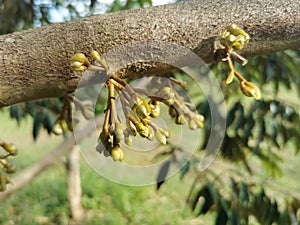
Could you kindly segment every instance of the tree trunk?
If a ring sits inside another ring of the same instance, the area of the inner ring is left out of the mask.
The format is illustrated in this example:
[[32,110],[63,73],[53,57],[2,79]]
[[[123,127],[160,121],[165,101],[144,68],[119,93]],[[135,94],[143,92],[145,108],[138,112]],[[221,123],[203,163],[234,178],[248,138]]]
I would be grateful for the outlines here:
[[[300,49],[300,1],[268,0],[233,1],[229,0],[219,1],[204,0],[200,1],[195,0],[162,6],[100,15],[42,27],[0,36],[0,94],[0,107],[23,101],[49,97],[59,97],[77,88],[81,76],[76,76],[69,68],[69,57],[77,52],[88,53],[92,48],[103,54],[120,46],[137,41],[157,40],[167,42],[172,42],[191,50],[197,54],[206,62],[213,62],[213,43],[216,36],[230,24],[235,23],[245,29],[253,38],[241,53],[247,55],[267,54],[286,49]],[[110,70],[114,70],[111,62],[122,60],[123,55],[136,53],[126,52],[126,47],[124,52],[109,55],[105,58],[110,64]],[[160,64],[155,71],[168,71],[170,67],[164,68]],[[151,71],[151,65],[148,69]]]
[[67,163],[68,181],[67,179],[68,189],[68,195],[70,207],[71,215],[73,220],[79,222],[83,217],[84,213],[83,209],[81,205],[81,199],[82,191],[81,187],[80,166],[80,152],[78,146],[74,146],[68,156]]

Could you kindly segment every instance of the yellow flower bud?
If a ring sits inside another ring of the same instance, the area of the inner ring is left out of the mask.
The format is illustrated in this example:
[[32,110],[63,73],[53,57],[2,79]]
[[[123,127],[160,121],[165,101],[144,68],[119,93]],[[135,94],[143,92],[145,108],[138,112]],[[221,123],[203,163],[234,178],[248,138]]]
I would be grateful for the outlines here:
[[165,136],[167,137],[165,138],[170,138],[170,134],[166,129],[162,128],[158,128],[161,133]]
[[131,146],[132,146],[133,142],[132,137],[131,136],[127,136],[126,138],[125,136],[125,141],[126,145]]
[[159,102],[157,101],[150,101],[149,104],[151,110],[150,115],[150,116],[154,118],[158,118],[160,115],[160,109]]
[[99,53],[97,51],[93,50],[92,50],[90,54],[93,60],[100,60],[100,58],[101,58]]
[[132,121],[128,121],[127,125],[129,128],[133,136],[136,136],[137,133],[137,129],[135,125],[134,125]]
[[143,119],[148,118],[151,112],[151,109],[148,103],[144,97],[140,96],[137,99],[137,101],[132,108],[132,109],[138,117],[138,118],[142,120]]
[[55,123],[52,129],[52,131],[55,135],[59,135],[63,134],[63,130],[60,124],[59,123]]
[[14,144],[10,144],[3,142],[3,144],[1,145],[9,154],[13,156],[17,155],[18,151],[16,146]]
[[147,139],[151,141],[155,140],[154,139],[153,130],[148,126],[146,126],[146,129],[148,129],[148,134]]
[[16,172],[16,167],[12,164],[10,163],[6,163],[8,164],[5,164],[4,168],[3,168],[6,173],[11,174]]
[[72,62],[70,63],[77,62],[82,63],[84,65],[88,65],[90,64],[88,60],[84,54],[82,53],[77,53],[73,55],[70,60]]
[[111,155],[113,159],[113,160],[117,161],[121,161],[122,162],[124,158],[124,153],[119,146],[115,146],[111,151]]
[[235,41],[237,37],[234,35],[230,34],[228,37],[229,42],[234,42]]
[[178,112],[175,107],[171,105],[169,108],[169,115],[174,118],[175,117],[179,116],[178,115]]
[[64,132],[68,131],[69,127],[68,128],[68,123],[64,120],[60,120],[59,122],[61,127]]
[[250,39],[249,35],[242,29],[237,26],[238,25],[233,24],[229,26],[225,29],[225,31],[220,35],[219,36],[219,40],[222,45],[225,46],[239,50],[243,48],[243,47]]
[[137,131],[140,135],[141,136],[147,138],[149,135],[149,131],[148,127],[146,127],[143,123],[139,122],[135,124]]
[[118,124],[115,131],[116,131],[116,135],[118,140],[123,141],[124,139],[124,130],[127,128],[122,124]]
[[90,66],[90,63],[86,57],[83,53],[77,53],[73,55],[70,60],[70,66],[73,71],[82,72],[87,69],[88,66]]
[[226,84],[229,84],[233,81],[234,77],[234,70],[231,70],[226,80]]
[[198,128],[198,124],[193,120],[191,120],[193,119],[189,120],[189,124],[187,125],[189,125],[189,129],[194,130]]
[[186,123],[187,123],[186,120],[186,118],[182,115],[178,115],[175,119],[175,123],[179,125]]
[[167,143],[167,139],[166,136],[161,133],[160,130],[157,129],[155,133],[156,134],[156,138],[161,144],[165,145]]
[[241,81],[240,83],[240,87],[242,92],[245,96],[252,97],[253,97],[257,100],[259,100],[261,98],[261,94],[260,89],[253,84],[253,83],[246,81]]
[[141,105],[136,105],[138,106],[134,107],[134,111],[138,117],[139,119],[143,119],[148,117],[149,116],[149,112],[148,114],[147,109],[144,105],[140,104]]

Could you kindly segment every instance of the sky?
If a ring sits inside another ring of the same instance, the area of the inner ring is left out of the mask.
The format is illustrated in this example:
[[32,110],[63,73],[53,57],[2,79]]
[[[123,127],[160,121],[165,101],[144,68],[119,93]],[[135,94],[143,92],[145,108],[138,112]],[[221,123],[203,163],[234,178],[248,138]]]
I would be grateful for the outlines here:
[[[65,21],[65,18],[67,18],[69,14],[69,13],[68,9],[62,7],[59,9],[50,9],[51,19],[49,20],[54,23],[61,22]],[[162,5],[174,2],[174,0],[152,0],[153,6]],[[84,6],[84,1],[80,2],[76,5],[76,6],[79,13],[85,14],[84,11],[85,7]],[[99,0],[100,3],[105,4],[109,4],[113,2],[113,0]],[[106,9],[107,8],[102,8],[102,10],[100,9],[98,10],[97,8],[97,14],[104,13],[105,13]],[[46,3],[44,2],[48,2],[44,0],[41,0],[41,2]]]

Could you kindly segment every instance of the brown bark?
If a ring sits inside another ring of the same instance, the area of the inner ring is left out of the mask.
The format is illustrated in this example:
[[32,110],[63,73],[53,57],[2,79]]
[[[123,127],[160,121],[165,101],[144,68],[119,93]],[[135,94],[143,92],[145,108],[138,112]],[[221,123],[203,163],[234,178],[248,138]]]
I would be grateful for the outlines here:
[[[127,11],[95,16],[47,26],[0,36],[0,107],[23,101],[49,97],[58,97],[76,89],[80,79],[69,68],[69,57],[76,52],[88,53],[91,49],[95,49],[104,54],[119,46],[137,41],[157,40],[175,43],[191,50],[197,54],[206,62],[212,62],[213,41],[222,30],[230,24],[235,23],[245,29],[253,39],[241,53],[245,55],[255,55],[266,54],[287,49],[300,49],[300,1],[251,0],[247,1],[215,0],[195,0],[180,3],[150,8]],[[124,52],[107,59],[108,63],[119,60],[128,52]],[[159,64],[155,71],[166,71],[171,68]]]

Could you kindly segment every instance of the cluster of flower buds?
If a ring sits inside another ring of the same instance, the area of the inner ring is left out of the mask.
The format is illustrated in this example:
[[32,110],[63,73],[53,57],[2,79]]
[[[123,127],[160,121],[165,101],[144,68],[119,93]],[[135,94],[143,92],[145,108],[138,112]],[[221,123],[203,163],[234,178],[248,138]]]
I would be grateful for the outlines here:
[[0,155],[0,168],[5,172],[11,174],[9,173],[14,173],[16,171],[16,167],[12,164],[6,161],[7,158],[11,156],[16,156],[18,153],[18,151],[15,145],[13,144],[9,144],[5,142],[0,140],[0,146],[8,153],[5,155]]
[[[0,169],[6,173],[8,174],[15,173],[16,171],[16,166],[8,162],[7,161],[6,159],[11,156],[14,156],[18,154],[18,151],[15,145],[13,144],[9,144],[1,140],[0,141],[0,146],[3,147],[1,148],[7,152],[7,154],[5,155],[0,155]],[[11,182],[10,181],[6,174],[0,173],[0,191],[5,191],[6,189],[6,185]]]
[[[94,61],[91,64],[86,57],[81,53],[77,53],[71,58],[70,67],[76,72],[82,72],[86,70],[103,71],[107,71],[108,79],[104,86],[108,89],[108,100],[103,127],[99,137],[97,150],[107,156],[111,156],[116,161],[123,161],[124,157],[124,153],[121,147],[122,142],[130,146],[132,143],[132,137],[138,135],[149,140],[156,140],[162,144],[166,144],[170,134],[167,129],[160,127],[151,120],[160,116],[160,107],[162,103],[168,107],[170,115],[173,117],[176,124],[186,124],[190,129],[202,128],[204,119],[202,115],[198,114],[194,107],[191,107],[191,104],[185,101],[176,90],[175,85],[185,88],[185,83],[171,77],[165,78],[161,78],[154,76],[150,85],[150,92],[145,90],[137,89],[132,88],[125,80],[115,75],[109,74],[107,62],[101,58],[98,52],[92,51],[90,55]],[[124,124],[122,123],[117,112],[116,106],[115,93],[118,93],[121,105],[125,118]]]
[[235,76],[240,82],[240,86],[241,90],[244,95],[250,97],[254,97],[258,101],[261,97],[261,93],[259,88],[252,83],[248,81],[237,71],[235,69],[231,58],[235,59],[236,61],[240,63],[244,66],[248,61],[237,53],[232,50],[239,50],[243,48],[245,44],[249,43],[250,37],[245,31],[234,24],[232,24],[225,29],[222,34],[219,35],[217,40],[221,45],[220,49],[226,51],[226,56],[222,60],[228,63],[229,70],[229,74],[226,80],[226,84],[230,84]]
[[190,102],[186,102],[182,96],[176,90],[175,85],[181,88],[185,88],[186,84],[181,81],[176,80],[173,78],[169,79],[157,77],[153,77],[151,86],[155,87],[153,92],[150,93],[158,99],[163,103],[169,108],[169,114],[174,120],[176,124],[185,124],[191,129],[203,128],[204,116],[198,113],[195,108]]
[[73,96],[69,95],[66,95],[64,98],[64,103],[63,108],[60,114],[56,120],[52,129],[52,132],[57,135],[60,135],[64,133],[64,132],[71,131],[71,132],[73,131],[72,116],[72,109],[74,108],[73,103]]
[[236,49],[234,50],[239,50],[243,48],[245,44],[249,43],[250,37],[245,31],[234,24],[232,24],[225,29],[222,34],[220,34],[218,38],[219,38],[221,44],[226,47]]

